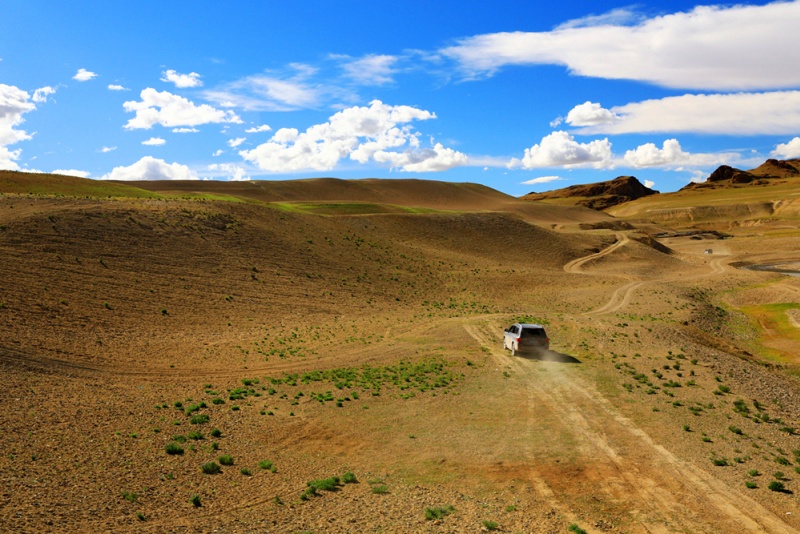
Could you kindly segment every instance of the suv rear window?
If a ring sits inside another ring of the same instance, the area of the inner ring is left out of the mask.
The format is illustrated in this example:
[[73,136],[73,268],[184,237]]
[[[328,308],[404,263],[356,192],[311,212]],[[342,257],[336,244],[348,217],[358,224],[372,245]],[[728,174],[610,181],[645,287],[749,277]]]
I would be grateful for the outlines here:
[[525,338],[528,337],[546,337],[544,329],[538,328],[523,328],[522,331],[521,337]]

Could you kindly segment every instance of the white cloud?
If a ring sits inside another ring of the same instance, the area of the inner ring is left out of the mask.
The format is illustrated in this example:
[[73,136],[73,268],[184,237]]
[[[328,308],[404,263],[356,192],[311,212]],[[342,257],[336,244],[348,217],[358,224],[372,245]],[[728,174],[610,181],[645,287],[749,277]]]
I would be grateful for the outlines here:
[[570,112],[575,119],[576,132],[583,134],[612,134],[670,132],[684,132],[727,135],[769,135],[792,134],[800,130],[800,91],[778,91],[765,93],[751,93],[686,95],[643,101],[605,109],[594,103],[598,117],[607,116],[615,119],[604,122],[600,120],[591,123],[584,121],[586,117],[578,110],[587,104],[574,107]]
[[265,75],[256,75],[247,77],[227,85],[220,89],[203,92],[205,98],[224,107],[237,107],[250,111],[286,111],[300,109],[314,108],[319,104],[321,97],[320,89],[308,84],[305,79],[305,73],[288,79],[283,79]]
[[30,101],[30,94],[14,86],[0,84],[0,169],[9,170],[19,170],[18,160],[21,154],[21,149],[11,150],[5,147],[21,141],[28,140],[32,137],[24,131],[15,129],[15,127],[24,122],[23,114],[36,109],[35,104]]
[[70,169],[57,169],[52,171],[52,174],[58,174],[62,175],[73,176],[83,178],[87,178],[90,176],[90,172],[85,171]]
[[437,143],[431,148],[418,148],[408,149],[401,152],[387,151],[380,150],[373,155],[374,160],[381,163],[390,163],[392,167],[401,169],[406,172],[440,172],[452,168],[467,165],[469,162],[468,157],[464,154],[449,148],[445,148],[442,144]]
[[200,79],[202,77],[197,73],[193,72],[186,74],[177,73],[175,70],[166,70],[162,75],[161,81],[174,83],[177,88],[189,88],[198,87],[204,85]]
[[613,16],[601,17],[594,21],[585,18],[580,25],[569,25],[547,32],[513,32],[484,34],[462,39],[454,46],[443,49],[440,53],[457,61],[468,78],[491,75],[507,65],[565,65],[572,74],[597,78],[638,80],[666,87],[714,90],[743,90],[788,88],[800,86],[800,70],[786,67],[800,63],[800,35],[795,24],[800,17],[800,1],[755,5],[699,6],[689,11],[642,19],[631,25],[629,14],[616,22]]
[[110,84],[106,87],[110,90],[115,91],[126,91],[130,89],[128,89],[121,85],[115,84]]
[[374,99],[368,107],[351,107],[338,112],[329,118],[328,122],[312,126],[302,133],[293,128],[281,128],[266,142],[251,150],[245,150],[238,152],[242,157],[257,164],[261,169],[276,172],[290,172],[308,170],[331,170],[345,157],[363,164],[371,160],[398,166],[403,170],[418,172],[437,170],[464,163],[466,156],[437,144],[432,149],[419,148],[419,136],[408,123],[417,120],[425,120],[436,118],[434,113],[408,106],[391,106]]
[[245,130],[246,133],[258,133],[270,131],[273,129],[271,127],[265,124],[264,124],[257,127],[252,127]]
[[800,157],[800,137],[795,137],[786,143],[782,143],[777,145],[770,155],[774,157],[787,159]]
[[195,128],[189,128],[183,127],[181,128],[173,128],[171,131],[174,133],[196,133],[200,131],[199,129]]
[[394,81],[393,76],[395,72],[393,65],[397,62],[398,58],[394,56],[386,55],[368,55],[361,58],[349,61],[342,65],[345,72],[346,76],[363,85],[384,85]]
[[122,166],[116,167],[109,173],[103,176],[101,179],[128,181],[135,180],[194,180],[198,179],[196,174],[190,170],[188,166],[177,163],[168,164],[163,160],[155,158],[149,156],[145,156],[135,163],[126,167]]
[[98,76],[96,73],[87,70],[82,68],[71,78],[73,79],[82,82],[88,81]]
[[141,101],[130,101],[123,104],[124,109],[129,112],[135,112],[136,116],[128,121],[125,126],[126,129],[148,129],[157,124],[167,127],[186,126],[195,126],[210,123],[242,123],[241,119],[231,111],[222,111],[205,104],[197,106],[187,99],[170,93],[166,91],[159,92],[152,88],[146,88],[140,93]]
[[638,168],[657,166],[662,166],[670,164],[679,163],[687,161],[689,154],[683,151],[679,142],[675,139],[668,139],[663,142],[662,149],[657,148],[655,144],[649,143],[641,145],[634,150],[627,150],[623,158],[631,167]]
[[514,157],[508,164],[509,168],[521,167],[528,169],[550,167],[558,167],[571,168],[575,167],[610,168],[614,166],[611,150],[611,144],[608,139],[596,140],[586,143],[578,143],[570,133],[562,131],[556,131],[544,137],[539,144],[535,144],[530,148],[524,150],[524,157],[520,160]]
[[112,147],[103,146],[100,150],[100,152],[105,153],[111,152],[115,150],[117,150],[117,148],[116,146]]
[[626,152],[621,161],[615,162],[620,166],[636,168],[661,167],[685,170],[685,167],[707,167],[733,163],[741,160],[740,154],[733,152],[709,153],[689,153],[684,151],[677,139],[667,139],[662,143],[662,148],[658,148],[654,143],[646,143]]
[[521,184],[530,185],[534,185],[538,184],[547,183],[564,180],[564,178],[557,176],[544,176],[521,182]]
[[653,189],[655,185],[655,182],[650,180],[645,180],[643,184],[646,187],[650,189]]
[[235,148],[242,144],[242,143],[247,139],[243,137],[241,138],[230,139],[226,142],[231,148]]
[[572,126],[577,127],[593,126],[598,125],[611,124],[620,120],[620,117],[611,111],[602,108],[600,104],[588,101],[577,106],[570,110],[566,118],[566,122]]
[[219,149],[213,153],[212,154],[213,157],[217,157],[224,153],[224,150]]
[[221,171],[222,175],[231,181],[246,181],[250,180],[250,176],[247,173],[246,169],[238,165],[231,163],[223,163],[221,164],[212,164],[208,165],[208,170],[213,171]]
[[38,103],[43,103],[47,101],[48,96],[56,93],[56,89],[50,86],[46,86],[35,90],[32,99],[33,102]]
[[637,13],[627,8],[617,8],[605,13],[598,15],[590,15],[576,19],[563,23],[555,28],[558,30],[605,25],[629,25],[643,21],[644,17]]
[[151,146],[160,146],[166,144],[166,140],[162,138],[152,137],[148,139],[141,142],[142,145]]

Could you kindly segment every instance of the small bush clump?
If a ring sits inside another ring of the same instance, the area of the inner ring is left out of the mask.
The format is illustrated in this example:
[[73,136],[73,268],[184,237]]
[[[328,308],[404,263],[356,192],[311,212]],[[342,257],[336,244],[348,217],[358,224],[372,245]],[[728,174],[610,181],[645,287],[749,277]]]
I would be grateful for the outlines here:
[[165,445],[165,452],[170,455],[181,455],[184,453],[184,449],[181,446],[174,442],[170,442]]
[[456,510],[452,505],[446,505],[448,506],[441,507],[425,508],[425,516],[426,520],[433,520],[440,519],[450,514]]
[[221,472],[221,467],[215,462],[209,462],[201,465],[201,471],[205,474],[217,474]]
[[202,505],[201,502],[200,496],[196,494],[195,494],[191,496],[190,500],[191,504],[195,507],[199,507]]
[[191,417],[190,422],[192,424],[204,424],[208,422],[210,417],[206,414],[196,414]]
[[222,465],[226,466],[230,466],[234,465],[234,460],[232,456],[230,455],[223,455],[218,458],[219,463]]

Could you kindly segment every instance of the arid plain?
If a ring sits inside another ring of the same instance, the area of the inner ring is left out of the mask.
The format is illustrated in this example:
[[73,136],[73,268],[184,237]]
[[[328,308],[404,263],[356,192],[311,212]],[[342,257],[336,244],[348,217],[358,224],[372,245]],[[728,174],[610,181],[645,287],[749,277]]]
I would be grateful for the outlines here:
[[[800,276],[742,267],[779,264],[784,271],[800,271],[800,178],[651,196],[599,211],[572,205],[517,199],[479,185],[413,180],[315,180],[239,183],[202,182],[114,184],[67,177],[3,172],[0,177],[0,531],[19,532],[688,532],[797,532],[800,528]],[[553,350],[535,357],[513,356],[502,348],[503,329],[518,320],[545,324]]]

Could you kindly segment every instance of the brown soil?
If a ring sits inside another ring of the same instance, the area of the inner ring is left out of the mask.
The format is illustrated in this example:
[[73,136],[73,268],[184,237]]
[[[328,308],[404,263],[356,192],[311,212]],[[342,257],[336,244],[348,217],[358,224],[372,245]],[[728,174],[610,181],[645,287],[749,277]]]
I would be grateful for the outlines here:
[[[579,229],[608,217],[588,210],[526,203],[469,188],[463,200],[435,200],[416,182],[394,183],[388,193],[378,181],[356,184],[374,191],[349,200],[441,209],[449,212],[322,216],[277,209],[262,198],[246,203],[177,200],[69,198],[6,194],[0,197],[0,376],[4,409],[0,418],[0,530],[18,532],[478,532],[495,526],[502,532],[565,532],[572,523],[590,532],[796,532],[800,527],[799,437],[788,430],[800,427],[800,392],[794,359],[764,360],[759,327],[741,311],[754,304],[798,302],[800,278],[731,268],[736,261],[798,260],[791,237],[738,234],[725,242],[671,237],[656,248],[633,230]],[[530,358],[502,351],[502,329],[517,320],[544,322],[554,350]],[[308,481],[343,475],[352,471],[359,481],[302,500]],[[235,462],[216,475],[202,474],[200,466],[227,453]],[[167,455],[164,446],[183,435],[183,455]],[[295,192],[281,201],[332,201],[324,193],[300,199]],[[454,508],[440,519],[426,520],[426,508]],[[781,470],[785,492],[767,489]],[[208,414],[208,423],[191,424],[192,414]],[[257,465],[268,458],[276,472]]]

